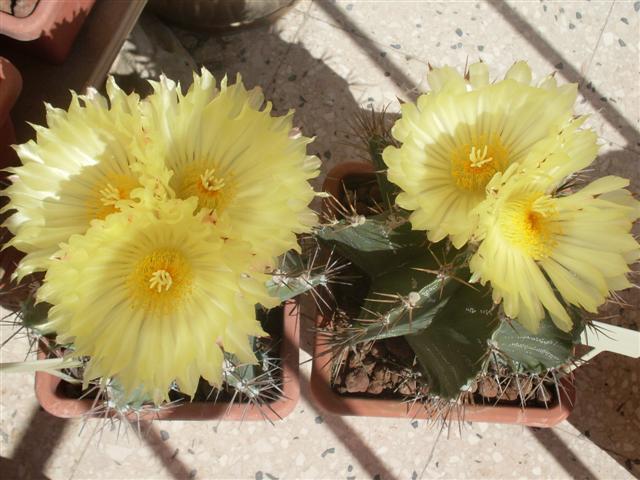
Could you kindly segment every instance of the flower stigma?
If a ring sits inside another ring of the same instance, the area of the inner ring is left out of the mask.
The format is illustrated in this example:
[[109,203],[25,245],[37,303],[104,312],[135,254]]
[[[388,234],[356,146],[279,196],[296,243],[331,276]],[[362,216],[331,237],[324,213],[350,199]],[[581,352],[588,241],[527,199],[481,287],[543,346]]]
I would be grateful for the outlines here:
[[517,247],[536,260],[540,260],[549,256],[557,242],[554,236],[559,232],[554,220],[557,214],[555,203],[550,196],[539,193],[534,193],[522,199],[510,202],[500,215],[499,224],[506,239],[513,245]]

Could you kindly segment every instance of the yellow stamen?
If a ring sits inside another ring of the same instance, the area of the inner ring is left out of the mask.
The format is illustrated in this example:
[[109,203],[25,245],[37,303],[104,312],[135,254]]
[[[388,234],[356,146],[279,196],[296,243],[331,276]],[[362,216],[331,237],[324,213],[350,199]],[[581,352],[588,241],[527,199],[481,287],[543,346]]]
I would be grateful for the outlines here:
[[100,200],[104,206],[116,205],[114,204],[121,199],[121,192],[110,183],[107,183],[106,187],[100,190],[100,194],[101,196]]
[[137,263],[127,282],[135,305],[160,314],[169,313],[174,310],[190,291],[192,282],[192,273],[190,264],[184,255],[176,249],[165,248],[156,250],[143,258]]
[[149,288],[154,289],[159,293],[163,290],[168,291],[171,287],[173,282],[170,273],[165,270],[160,269],[153,273],[149,281]]
[[554,200],[550,196],[539,193],[534,193],[520,200],[511,202],[506,205],[499,218],[499,224],[505,238],[513,245],[517,247],[536,260],[548,257],[557,243],[555,236],[559,231],[557,224],[554,220],[557,211]]
[[225,186],[225,181],[216,177],[215,174],[215,169],[207,169],[204,173],[200,175],[200,187],[208,192],[216,192],[221,189]]
[[508,165],[508,152],[503,146],[498,135],[493,135],[489,138],[485,135],[480,135],[472,139],[472,143],[461,145],[451,153],[451,174],[457,187],[463,190],[474,193],[482,193],[487,184],[496,173],[504,170]]
[[177,173],[172,180],[172,186],[176,192],[178,198],[186,199],[192,196],[197,196],[199,207],[212,211],[216,211],[219,215],[233,197],[234,192],[232,179],[230,174],[225,174],[225,178],[218,176],[215,168],[211,168],[206,162],[201,161],[199,162],[194,162]]
[[137,182],[132,178],[124,175],[109,175],[107,181],[95,188],[97,195],[89,200],[87,205],[88,209],[87,213],[90,220],[97,219],[104,220],[108,215],[120,211],[116,204],[120,201],[129,197],[131,191],[138,186]]
[[470,163],[472,167],[478,168],[489,162],[494,161],[492,156],[487,157],[488,147],[486,144],[482,150],[472,146],[469,156]]

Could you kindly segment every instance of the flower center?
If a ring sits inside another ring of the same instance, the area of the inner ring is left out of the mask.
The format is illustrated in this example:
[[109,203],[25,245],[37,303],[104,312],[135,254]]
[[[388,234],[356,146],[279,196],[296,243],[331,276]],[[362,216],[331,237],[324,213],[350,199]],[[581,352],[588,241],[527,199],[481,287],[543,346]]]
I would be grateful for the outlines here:
[[462,190],[474,193],[483,193],[487,184],[496,173],[505,169],[508,163],[508,152],[503,146],[498,135],[494,135],[489,138],[485,135],[480,135],[473,139],[471,143],[462,145],[453,150],[451,157],[451,174],[457,187]]
[[519,248],[534,259],[539,260],[549,256],[557,243],[555,236],[559,231],[557,224],[554,220],[557,215],[557,211],[554,200],[550,196],[539,193],[534,193],[522,199],[508,203],[500,214],[499,224],[504,237],[513,245]]
[[178,197],[184,199],[194,196],[198,197],[198,203],[200,208],[204,208],[208,210],[215,211],[219,214],[228,205],[233,194],[233,188],[229,176],[225,177],[220,176],[215,168],[205,167],[204,162],[197,162],[189,165],[179,172],[176,172],[176,177],[173,186]]
[[141,259],[136,265],[128,280],[128,285],[134,300],[134,306],[156,313],[166,314],[172,312],[190,291],[192,282],[192,273],[190,264],[180,252],[171,248],[162,248],[154,251]]
[[123,175],[113,175],[104,183],[95,189],[97,195],[88,201],[88,206],[89,210],[88,214],[91,220],[96,219],[104,220],[108,215],[118,212],[117,202],[123,199],[129,198],[130,192],[139,185],[130,177]]

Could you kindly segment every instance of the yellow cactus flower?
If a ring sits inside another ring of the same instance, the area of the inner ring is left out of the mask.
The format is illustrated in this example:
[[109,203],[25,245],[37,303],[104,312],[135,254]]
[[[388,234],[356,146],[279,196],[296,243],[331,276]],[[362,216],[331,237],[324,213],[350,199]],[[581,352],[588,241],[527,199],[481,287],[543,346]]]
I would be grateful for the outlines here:
[[495,303],[502,302],[506,315],[515,319],[532,332],[536,332],[547,310],[554,323],[562,330],[569,331],[572,327],[572,321],[565,308],[565,304],[573,304],[589,312],[596,312],[611,292],[632,286],[626,276],[630,270],[629,266],[640,257],[640,246],[630,232],[633,224],[640,214],[640,204],[625,188],[629,180],[613,176],[603,177],[570,194],[556,192],[560,179],[555,173],[567,168],[568,159],[559,154],[539,163],[537,168],[524,169],[514,164],[503,174],[499,174],[488,184],[488,197],[478,208],[480,215],[479,237],[483,240],[470,262],[473,279],[491,283]]
[[[496,173],[503,172],[511,164],[523,161],[534,145],[548,137],[559,135],[570,120],[577,91],[576,84],[558,86],[553,76],[546,77],[536,86],[531,85],[531,70],[525,62],[516,62],[502,80],[490,84],[488,68],[484,63],[472,64],[464,77],[450,67],[432,69],[427,76],[432,91],[420,96],[416,104],[408,103],[402,105],[402,115],[392,129],[393,136],[402,144],[400,148],[388,146],[383,153],[383,158],[388,167],[388,179],[403,189],[395,201],[399,206],[412,212],[410,219],[414,230],[427,230],[430,241],[439,241],[448,235],[456,248],[463,246],[469,239],[477,225],[477,219],[470,213],[484,199],[486,186]],[[565,137],[568,144],[575,141]]]
[[217,90],[215,78],[204,68],[199,76],[194,73],[194,82],[186,94],[181,94],[180,86],[163,76],[159,83],[152,82],[155,91],[143,103],[148,155],[162,159],[172,174],[169,184],[170,191],[179,199],[197,198],[200,209],[206,210],[213,221],[226,228],[231,237],[249,242],[259,262],[267,263],[289,249],[298,248],[296,233],[308,232],[317,219],[308,206],[315,194],[307,180],[319,175],[319,159],[306,154],[306,145],[312,140],[294,132],[292,125],[292,112],[282,117],[270,117],[271,103],[261,110],[264,98],[260,89],[246,90],[239,76],[235,84],[229,86],[224,78]]
[[68,111],[47,106],[47,128],[36,125],[37,139],[15,147],[23,165],[10,170],[12,183],[3,193],[11,199],[2,211],[16,211],[5,223],[14,237],[9,243],[27,254],[16,270],[16,276],[20,278],[32,272],[45,270],[50,258],[58,250],[60,242],[66,242],[71,235],[85,232],[93,220],[101,220],[120,210],[123,203],[128,201],[133,190],[140,186],[136,173],[132,171],[133,159],[130,150],[134,135],[142,130],[137,95],[126,95],[111,78],[107,84],[108,100],[96,93],[90,97],[73,95]]
[[255,315],[255,303],[272,307],[279,302],[268,296],[265,285],[266,275],[248,270],[251,257],[248,244],[224,239],[195,212],[198,202],[193,198],[187,201],[169,200],[152,214],[138,206],[107,217],[105,221],[94,224],[85,235],[74,235],[49,265],[43,285],[38,292],[38,300],[52,303],[46,327],[56,331],[60,343],[73,341],[75,355],[90,356],[90,361],[84,373],[84,382],[100,377],[117,379],[127,394],[144,393],[158,403],[166,399],[171,383],[176,381],[182,392],[193,396],[201,376],[214,386],[222,382],[223,350],[235,354],[240,362],[255,363],[256,359],[248,337],[265,335]]

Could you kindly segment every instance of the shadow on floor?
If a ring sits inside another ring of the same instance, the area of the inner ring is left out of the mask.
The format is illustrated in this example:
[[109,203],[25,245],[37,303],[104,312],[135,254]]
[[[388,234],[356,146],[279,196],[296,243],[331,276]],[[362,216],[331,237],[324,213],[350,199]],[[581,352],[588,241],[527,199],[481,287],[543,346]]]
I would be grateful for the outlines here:
[[[577,402],[574,410],[567,420],[584,436],[607,453],[631,474],[640,479],[640,430],[634,424],[640,404],[637,393],[632,392],[632,382],[624,382],[634,373],[640,370],[640,361],[606,352],[599,355],[576,371],[576,384]],[[617,373],[614,377],[613,372]]]
[[640,132],[610,103],[601,101],[604,96],[597,88],[564,58],[561,52],[555,48],[540,35],[531,24],[522,17],[509,5],[505,2],[491,1],[487,3],[494,8],[525,40],[553,65],[561,62],[564,66],[562,72],[568,81],[578,83],[580,92],[592,106],[596,110],[613,126],[617,129],[627,142],[627,147],[633,150],[637,153],[640,149]]
[[379,458],[360,436],[357,432],[352,429],[346,421],[345,417],[329,414],[317,408],[311,394],[310,387],[309,378],[301,373],[300,379],[301,397],[307,400],[310,406],[318,415],[322,415],[323,422],[331,431],[349,453],[373,479],[382,480],[393,480],[397,479],[385,464],[384,459]]
[[32,415],[27,422],[27,427],[14,450],[12,459],[0,459],[0,470],[3,474],[3,478],[31,478],[36,479],[47,478],[43,473],[49,460],[53,456],[58,443],[68,425],[68,420],[51,416],[40,407],[36,407],[33,411]]
[[141,427],[143,434],[143,439],[161,461],[166,469],[172,476],[175,480],[183,480],[195,478],[197,473],[195,469],[191,469],[178,458],[179,449],[169,448],[169,444],[166,443],[166,439],[162,437],[162,432],[158,430],[158,423],[154,424],[146,424]]
[[1,457],[0,458],[0,472],[2,472],[3,478],[11,479],[26,478],[33,480],[48,480],[51,478],[46,476],[40,471],[36,471],[22,461]]
[[589,468],[570,450],[562,439],[551,429],[545,429],[529,427],[529,430],[538,441],[555,459],[558,462],[571,478],[578,480],[588,480],[596,478]]

